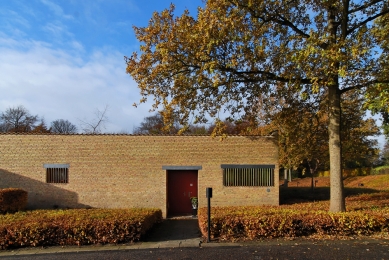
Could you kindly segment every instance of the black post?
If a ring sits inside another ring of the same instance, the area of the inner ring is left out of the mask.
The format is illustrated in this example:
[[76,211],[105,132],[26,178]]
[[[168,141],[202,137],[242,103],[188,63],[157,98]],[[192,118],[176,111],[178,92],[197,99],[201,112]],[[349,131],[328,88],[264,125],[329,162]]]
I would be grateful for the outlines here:
[[211,209],[211,204],[210,200],[212,197],[212,188],[206,188],[206,195],[208,203],[207,202],[208,206],[208,213],[207,211],[208,217],[208,226],[207,243],[211,242],[210,241],[210,231],[211,211],[210,213]]

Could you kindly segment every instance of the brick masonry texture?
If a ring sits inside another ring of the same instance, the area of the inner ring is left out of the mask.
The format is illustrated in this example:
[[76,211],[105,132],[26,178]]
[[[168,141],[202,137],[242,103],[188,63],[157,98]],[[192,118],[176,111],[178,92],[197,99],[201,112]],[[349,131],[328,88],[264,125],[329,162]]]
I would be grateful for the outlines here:
[[[212,206],[264,205],[279,205],[278,152],[277,137],[230,136],[222,140],[218,137],[200,136],[97,135],[11,134],[0,134],[0,188],[14,187],[23,189],[29,192],[28,208],[82,208],[87,207],[106,208],[154,207],[162,209],[165,218],[167,214],[167,171],[162,169],[162,166],[202,166],[198,173],[198,187],[199,207],[205,207],[207,202],[205,195],[206,187],[213,187]],[[223,187],[223,172],[220,164],[275,164],[274,187]],[[69,164],[69,183],[63,184],[46,183],[46,171],[43,164]]]

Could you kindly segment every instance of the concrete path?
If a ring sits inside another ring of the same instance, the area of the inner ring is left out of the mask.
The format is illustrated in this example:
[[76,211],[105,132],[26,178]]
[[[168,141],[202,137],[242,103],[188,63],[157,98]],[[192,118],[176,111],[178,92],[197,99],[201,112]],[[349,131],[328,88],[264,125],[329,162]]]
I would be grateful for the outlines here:
[[201,242],[201,234],[199,229],[198,222],[197,218],[187,217],[181,217],[177,218],[172,218],[166,219],[161,223],[154,227],[149,234],[142,243],[145,246],[153,246],[153,248],[180,247],[199,247]]

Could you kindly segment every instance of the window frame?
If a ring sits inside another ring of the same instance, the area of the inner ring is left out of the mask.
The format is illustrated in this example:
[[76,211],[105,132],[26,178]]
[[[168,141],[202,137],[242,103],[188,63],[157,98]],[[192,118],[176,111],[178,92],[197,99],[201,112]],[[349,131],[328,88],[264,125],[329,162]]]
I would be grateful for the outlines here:
[[45,171],[46,177],[46,183],[57,184],[68,184],[69,182],[69,169],[70,165],[68,164],[44,164]]
[[223,164],[221,165],[223,177],[223,186],[226,187],[275,187],[275,165],[261,164],[256,165],[252,164],[240,164],[242,165],[234,164]]

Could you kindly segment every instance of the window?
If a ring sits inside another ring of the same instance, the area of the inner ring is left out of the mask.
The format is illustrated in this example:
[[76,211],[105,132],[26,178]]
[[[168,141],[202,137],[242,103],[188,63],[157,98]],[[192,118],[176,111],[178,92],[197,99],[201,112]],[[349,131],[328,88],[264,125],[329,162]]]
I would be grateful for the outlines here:
[[220,165],[223,170],[223,186],[252,186],[267,187],[274,186],[274,173],[275,165]]
[[46,183],[68,183],[68,176],[69,164],[45,164],[44,167],[46,170]]

